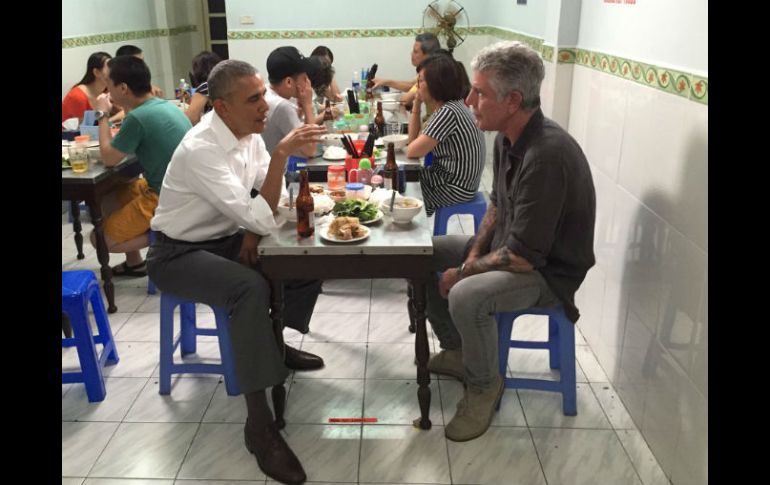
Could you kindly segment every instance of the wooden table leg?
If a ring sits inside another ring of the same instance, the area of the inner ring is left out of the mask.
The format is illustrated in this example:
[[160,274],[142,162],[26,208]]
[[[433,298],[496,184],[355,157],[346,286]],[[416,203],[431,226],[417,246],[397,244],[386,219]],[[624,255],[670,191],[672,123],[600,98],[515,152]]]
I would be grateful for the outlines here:
[[408,309],[409,325],[408,329],[410,333],[415,333],[415,316],[414,303],[414,291],[413,286],[411,280],[408,283],[407,291],[408,299]]
[[429,355],[429,350],[427,337],[426,318],[425,307],[426,309],[426,280],[414,280],[411,282],[414,311],[414,321],[416,329],[415,348],[417,364],[418,399],[421,413],[421,417],[414,420],[413,424],[417,427],[426,430],[430,429],[432,425],[429,416],[431,393],[429,385],[430,383],[430,376],[427,366]]
[[72,219],[74,234],[74,238],[77,251],[77,259],[81,260],[84,259],[83,246],[83,237],[81,233],[82,229],[80,218],[80,214],[79,201],[73,199],[70,203],[70,214]]
[[103,222],[100,201],[87,201],[92,222],[94,227],[96,242],[97,258],[101,266],[101,276],[103,283],[103,287],[108,303],[108,313],[114,313],[118,310],[115,304],[114,287],[112,280],[112,271],[109,265],[109,254],[104,235]]
[[[276,342],[281,353],[281,358],[285,360],[285,347],[283,337],[283,327],[284,291],[283,282],[279,280],[271,280],[271,316]],[[281,383],[272,387],[272,396],[275,419],[275,424],[279,430],[285,427],[284,413],[286,401],[286,393],[284,384]]]

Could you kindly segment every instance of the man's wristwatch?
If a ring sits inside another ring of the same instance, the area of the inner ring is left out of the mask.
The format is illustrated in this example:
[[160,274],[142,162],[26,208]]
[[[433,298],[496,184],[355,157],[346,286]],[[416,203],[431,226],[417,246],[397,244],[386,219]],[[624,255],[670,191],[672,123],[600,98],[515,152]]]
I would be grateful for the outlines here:
[[466,265],[464,261],[463,263],[460,264],[457,269],[457,274],[459,278],[462,278],[463,276],[463,272]]
[[94,116],[95,121],[97,122],[103,118],[108,118],[109,116],[109,112],[107,111],[95,111]]

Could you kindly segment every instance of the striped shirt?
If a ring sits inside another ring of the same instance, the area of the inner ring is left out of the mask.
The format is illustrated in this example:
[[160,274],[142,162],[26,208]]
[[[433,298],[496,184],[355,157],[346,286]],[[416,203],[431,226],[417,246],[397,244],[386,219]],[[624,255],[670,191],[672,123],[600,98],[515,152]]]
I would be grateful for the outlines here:
[[429,167],[420,169],[419,177],[427,215],[432,215],[436,208],[470,201],[478,190],[484,165],[485,155],[485,143],[482,133],[475,125],[472,113],[464,104],[462,100],[453,100],[447,102],[436,111],[421,132],[439,142],[433,150],[433,164]]

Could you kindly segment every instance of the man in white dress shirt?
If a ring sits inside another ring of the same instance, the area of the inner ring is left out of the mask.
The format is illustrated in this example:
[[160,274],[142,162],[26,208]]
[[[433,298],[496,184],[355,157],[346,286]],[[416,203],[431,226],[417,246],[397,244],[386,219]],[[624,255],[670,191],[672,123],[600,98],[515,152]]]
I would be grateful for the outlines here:
[[[325,131],[323,127],[308,124],[294,129],[280,141],[270,156],[260,135],[265,127],[268,105],[265,99],[265,85],[254,67],[242,61],[226,60],[214,67],[209,76],[209,95],[215,108],[187,133],[172,157],[163,182],[160,200],[150,227],[158,234],[147,256],[148,273],[159,289],[191,300],[225,307],[231,312],[230,332],[238,381],[247,403],[248,416],[244,431],[247,449],[256,455],[258,464],[267,475],[282,482],[301,483],[306,479],[300,463],[273,423],[274,418],[267,404],[265,389],[284,381],[289,373],[287,367],[307,369],[320,367],[324,362],[318,357],[286,346],[286,366],[274,337],[269,313],[270,287],[265,277],[255,269],[260,238],[276,228],[273,214],[284,188],[283,173],[288,155],[307,144],[316,143]],[[306,328],[320,288],[320,281],[287,282],[285,294],[287,323]],[[253,188],[259,191],[256,197],[249,196]]]

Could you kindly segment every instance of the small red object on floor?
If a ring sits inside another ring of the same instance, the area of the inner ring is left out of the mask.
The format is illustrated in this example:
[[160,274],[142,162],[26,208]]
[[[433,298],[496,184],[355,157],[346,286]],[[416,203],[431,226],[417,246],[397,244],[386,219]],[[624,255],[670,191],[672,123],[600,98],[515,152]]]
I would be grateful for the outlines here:
[[376,418],[329,418],[328,421],[330,423],[375,423],[379,420]]

